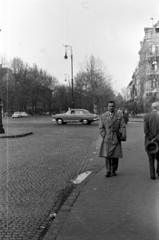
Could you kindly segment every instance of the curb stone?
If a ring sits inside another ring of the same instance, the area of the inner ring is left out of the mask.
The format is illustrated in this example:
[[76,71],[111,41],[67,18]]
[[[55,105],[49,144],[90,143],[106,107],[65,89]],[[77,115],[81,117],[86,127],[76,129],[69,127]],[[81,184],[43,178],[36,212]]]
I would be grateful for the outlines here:
[[[82,162],[80,166],[72,178],[73,178],[78,175],[82,172],[87,171],[92,171],[90,175],[79,184],[78,185],[71,182],[68,184],[66,188],[62,190],[57,198],[57,200],[50,213],[50,215],[55,214],[53,213],[58,214],[53,218],[47,217],[42,224],[43,228],[43,229],[39,238],[39,240],[55,240],[61,229],[74,203],[78,197],[82,189],[89,180],[99,171],[104,167],[103,165],[99,166],[100,165],[94,165],[93,167],[88,164],[89,163],[89,159],[95,149],[99,144],[100,138],[102,137],[98,136],[96,140],[93,144],[90,150],[87,155]],[[51,236],[50,234],[51,231]]]
[[0,138],[18,138],[27,136],[33,134],[33,132],[27,132],[29,133],[17,134],[5,134],[7,135],[3,134],[2,137],[0,134]]
[[46,234],[43,238],[39,238],[39,240],[55,240],[59,233],[74,203],[77,199],[80,194],[80,193],[85,185],[92,179],[97,172],[101,170],[104,166],[100,166],[91,173],[85,180],[78,185],[76,187],[73,183],[74,187],[74,189],[73,190],[68,197],[62,206],[57,214],[56,218],[52,221],[51,225]]

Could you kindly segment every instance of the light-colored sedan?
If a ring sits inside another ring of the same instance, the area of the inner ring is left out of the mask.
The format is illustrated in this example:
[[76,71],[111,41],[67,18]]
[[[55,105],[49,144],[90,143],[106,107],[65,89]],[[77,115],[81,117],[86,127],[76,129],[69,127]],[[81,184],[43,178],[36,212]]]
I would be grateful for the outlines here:
[[12,118],[21,118],[21,113],[19,112],[14,112],[12,116]]
[[52,115],[52,121],[55,122],[60,125],[63,124],[69,123],[73,123],[80,122],[85,125],[90,124],[95,121],[99,120],[99,116],[95,114],[90,113],[88,110],[82,109],[70,109],[66,112],[67,113],[59,114]]
[[23,117],[28,117],[29,115],[25,112],[20,112],[22,118]]

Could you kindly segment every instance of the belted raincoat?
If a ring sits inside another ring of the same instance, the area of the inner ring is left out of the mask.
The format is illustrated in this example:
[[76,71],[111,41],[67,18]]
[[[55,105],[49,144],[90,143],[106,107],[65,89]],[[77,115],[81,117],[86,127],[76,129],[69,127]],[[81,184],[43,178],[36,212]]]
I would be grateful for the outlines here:
[[123,117],[118,114],[119,113],[114,113],[113,116],[111,116],[109,111],[101,115],[100,119],[99,128],[100,133],[102,137],[102,141],[100,146],[99,149],[98,156],[101,157],[120,158],[124,157],[123,156],[121,142],[120,138],[118,136],[119,131],[126,140],[126,129]]

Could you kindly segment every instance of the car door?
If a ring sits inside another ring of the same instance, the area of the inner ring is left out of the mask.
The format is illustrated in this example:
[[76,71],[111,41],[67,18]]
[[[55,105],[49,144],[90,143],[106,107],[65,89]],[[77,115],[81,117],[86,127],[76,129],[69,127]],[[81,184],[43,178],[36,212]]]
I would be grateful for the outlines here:
[[88,110],[83,110],[81,113],[81,117],[84,121],[85,120],[91,121],[93,117],[91,116],[94,116],[87,111]]
[[81,110],[76,110],[75,113],[75,121],[81,121],[83,118],[83,111]]
[[74,121],[75,111],[74,110],[70,110],[69,113],[68,111],[66,115],[65,113],[65,118],[63,119],[67,122],[73,122]]

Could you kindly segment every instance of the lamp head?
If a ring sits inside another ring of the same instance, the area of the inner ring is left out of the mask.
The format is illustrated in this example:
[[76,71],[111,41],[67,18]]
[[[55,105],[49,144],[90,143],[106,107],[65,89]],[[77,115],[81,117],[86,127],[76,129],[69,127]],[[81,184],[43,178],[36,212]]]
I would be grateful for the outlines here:
[[64,58],[67,59],[68,57],[66,52]]

